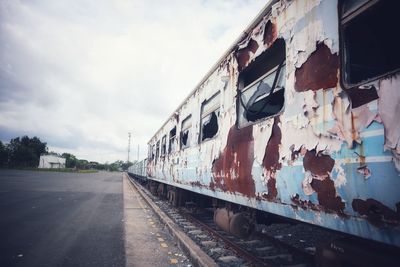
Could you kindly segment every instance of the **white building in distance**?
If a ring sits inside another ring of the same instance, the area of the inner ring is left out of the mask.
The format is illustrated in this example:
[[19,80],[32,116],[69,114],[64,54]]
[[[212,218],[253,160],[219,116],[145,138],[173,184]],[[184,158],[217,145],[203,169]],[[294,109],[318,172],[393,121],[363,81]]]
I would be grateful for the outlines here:
[[39,164],[38,168],[65,168],[66,159],[55,155],[41,155],[40,157]]

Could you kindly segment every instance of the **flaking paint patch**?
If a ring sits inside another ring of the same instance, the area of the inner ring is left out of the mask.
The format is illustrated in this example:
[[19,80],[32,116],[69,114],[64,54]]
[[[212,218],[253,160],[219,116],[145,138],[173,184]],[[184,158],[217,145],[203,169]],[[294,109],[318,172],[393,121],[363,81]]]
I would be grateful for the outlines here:
[[236,58],[238,65],[238,67],[239,71],[243,70],[248,64],[250,60],[252,54],[254,54],[257,50],[259,46],[257,42],[253,39],[250,39],[248,42],[246,47],[238,50],[236,53]]
[[226,146],[220,156],[212,163],[212,169],[213,179],[210,184],[210,188],[214,190],[217,188],[225,192],[237,193],[237,192],[249,197],[255,197],[255,184],[251,172],[254,159],[254,143],[252,133],[254,127],[250,126],[241,129],[237,129],[235,125],[231,127],[229,132]]
[[315,149],[310,151],[307,151],[303,159],[303,164],[305,171],[311,172],[313,178],[310,184],[312,188],[317,194],[318,200],[320,205],[325,208],[326,211],[331,212],[333,211],[342,214],[345,207],[345,202],[342,201],[341,197],[337,195],[336,189],[334,183],[330,178],[330,174],[335,164],[335,162],[329,155],[325,155],[321,152],[317,153]]
[[338,82],[338,76],[339,58],[337,54],[332,54],[329,48],[323,43],[318,43],[315,51],[309,56],[307,60],[300,68],[296,69],[295,74],[296,79],[295,83],[295,87],[296,91],[300,92],[310,90],[328,89],[336,86]]
[[276,24],[273,23],[269,20],[265,25],[263,38],[263,42],[266,47],[270,47],[277,37],[277,29]]
[[263,162],[264,174],[264,178],[266,181],[268,193],[262,196],[268,200],[273,200],[277,198],[278,192],[276,186],[276,174],[279,169],[281,169],[282,164],[280,162],[280,153],[279,149],[281,144],[282,135],[281,130],[279,125],[280,121],[280,116],[274,117],[274,123],[272,127],[272,131],[268,142],[265,151]]
[[400,172],[400,125],[399,121],[400,107],[400,74],[396,74],[396,75],[385,78],[380,81],[380,88],[378,92],[379,95],[378,106],[379,113],[383,123],[385,131],[385,149],[391,150],[394,157],[394,161],[396,169]]
[[[283,133],[282,137],[281,154],[281,158],[285,158],[287,160],[291,160],[292,155],[293,151],[299,151],[302,147],[302,149],[311,150],[315,149],[317,152],[321,151],[325,151],[325,153],[332,153],[336,151],[340,151],[342,145],[342,141],[336,138],[333,138],[329,136],[320,135],[316,135],[311,125],[307,124],[300,123],[296,120],[294,121],[293,120],[282,123],[281,128]],[[302,118],[304,115],[301,115]]]
[[337,188],[341,188],[341,187],[346,185],[347,181],[344,169],[340,164],[336,162],[334,168],[335,173],[336,171],[336,177],[334,180],[334,186]]
[[341,140],[345,140],[349,148],[353,148],[354,146],[353,141],[357,142],[360,145],[362,141],[359,133],[369,126],[374,120],[379,122],[380,118],[376,112],[372,112],[367,104],[352,109],[348,96],[344,94],[340,94],[335,97],[332,105],[332,109],[333,115],[335,119],[335,124],[332,128],[328,130],[331,134],[338,136]]
[[260,166],[262,163],[264,158],[265,152],[265,147],[266,147],[272,132],[273,124],[273,120],[268,120],[262,123],[254,124],[253,128],[254,146],[254,150],[255,160]]

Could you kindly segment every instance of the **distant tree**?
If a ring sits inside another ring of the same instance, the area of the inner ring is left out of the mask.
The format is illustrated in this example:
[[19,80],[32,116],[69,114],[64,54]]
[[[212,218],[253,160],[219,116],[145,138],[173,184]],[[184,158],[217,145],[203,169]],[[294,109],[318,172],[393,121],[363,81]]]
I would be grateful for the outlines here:
[[62,156],[63,157],[66,159],[66,168],[75,168],[77,164],[78,159],[73,155],[69,153],[63,153]]
[[133,162],[129,162],[131,161],[127,162],[123,162],[121,165],[122,170],[126,171],[126,169],[127,171],[129,167],[133,165]]
[[78,159],[76,165],[77,168],[80,169],[89,169],[90,167],[90,163],[86,160],[82,159]]
[[14,167],[37,167],[39,162],[40,155],[47,152],[47,144],[40,141],[40,139],[36,137],[30,138],[27,136],[23,136],[22,138],[18,137],[11,140],[7,147],[9,154],[9,166]]
[[0,140],[0,167],[6,167],[8,164],[8,158],[9,154],[8,149]]

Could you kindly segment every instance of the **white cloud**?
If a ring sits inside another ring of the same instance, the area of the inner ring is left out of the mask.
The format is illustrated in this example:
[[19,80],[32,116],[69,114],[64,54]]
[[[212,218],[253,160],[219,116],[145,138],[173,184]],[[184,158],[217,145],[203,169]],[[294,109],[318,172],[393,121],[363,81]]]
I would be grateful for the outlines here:
[[[242,0],[232,1],[98,1],[6,1],[0,3],[0,101],[0,128],[5,132],[22,135],[37,135],[52,148],[60,152],[69,152],[88,160],[109,161],[126,158],[127,132],[133,132],[133,145],[136,157],[137,143],[141,146],[140,158],[146,157],[146,143],[177,106],[232,43],[249,22],[253,19],[265,3],[261,1]],[[0,135],[3,139],[7,134]]]

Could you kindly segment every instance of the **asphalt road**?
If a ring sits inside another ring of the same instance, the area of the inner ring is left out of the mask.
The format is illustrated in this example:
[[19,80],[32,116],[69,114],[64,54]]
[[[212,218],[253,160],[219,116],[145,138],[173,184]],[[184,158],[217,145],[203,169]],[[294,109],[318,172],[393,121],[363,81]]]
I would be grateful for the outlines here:
[[121,173],[105,173],[83,174],[25,171],[0,170],[0,266],[125,266],[123,209],[122,178]]

